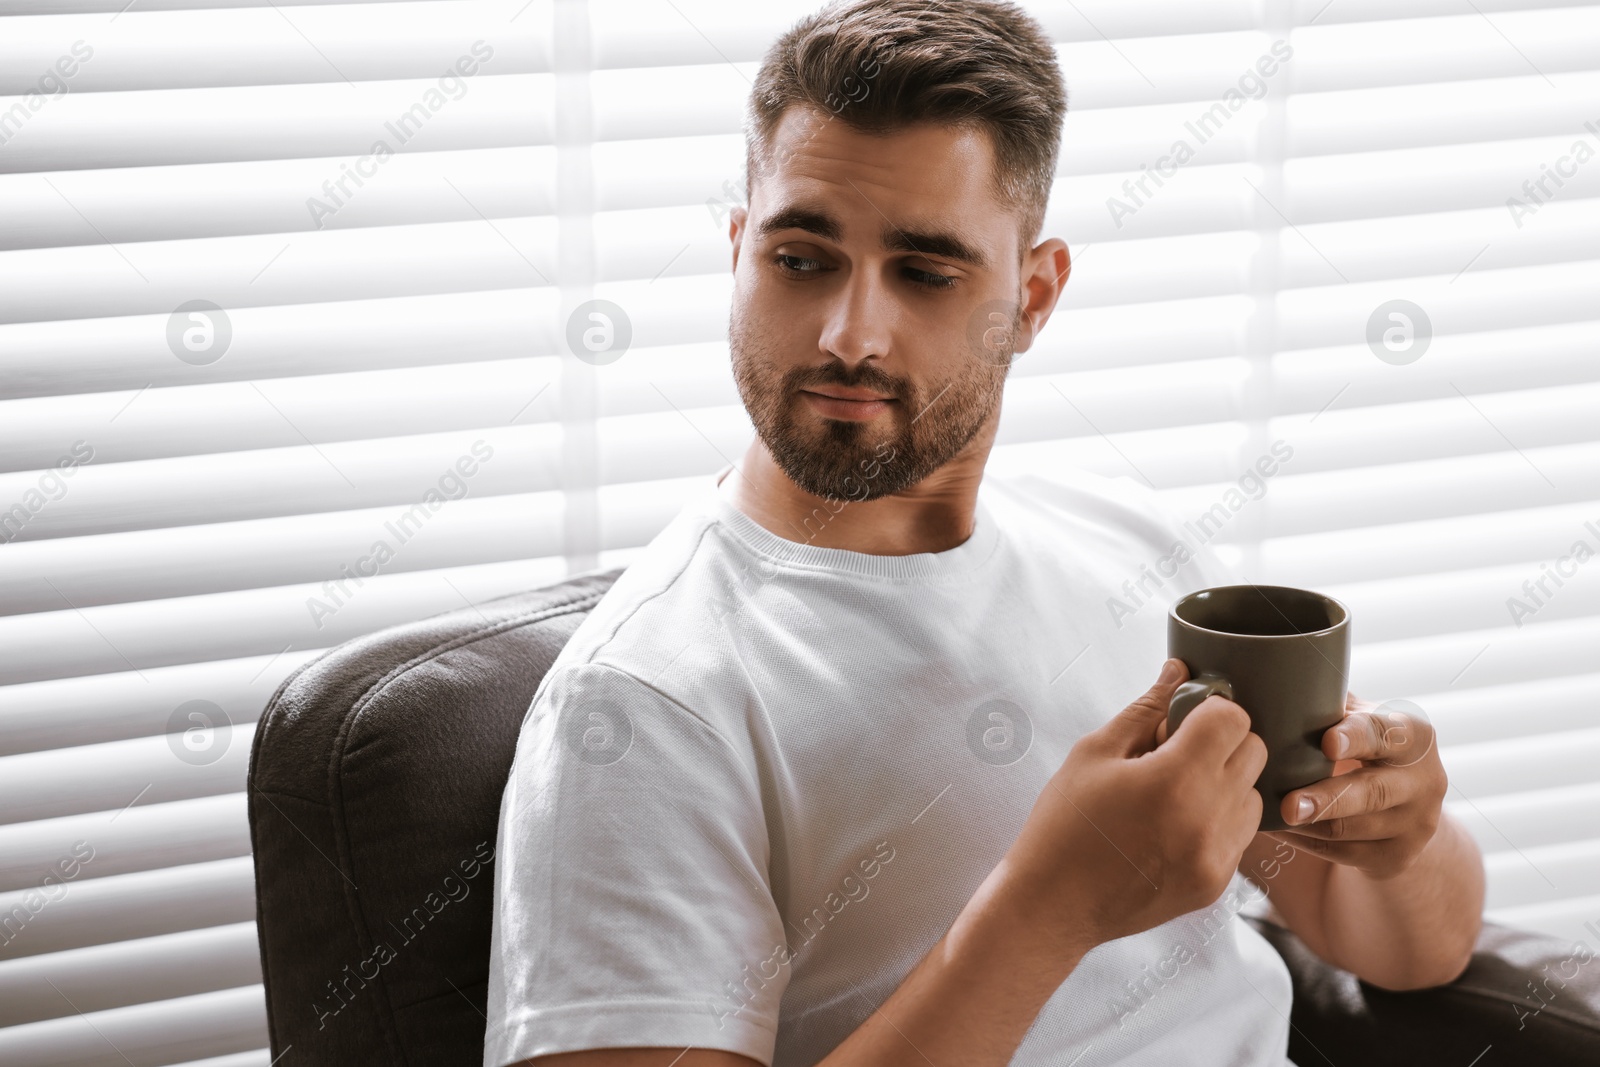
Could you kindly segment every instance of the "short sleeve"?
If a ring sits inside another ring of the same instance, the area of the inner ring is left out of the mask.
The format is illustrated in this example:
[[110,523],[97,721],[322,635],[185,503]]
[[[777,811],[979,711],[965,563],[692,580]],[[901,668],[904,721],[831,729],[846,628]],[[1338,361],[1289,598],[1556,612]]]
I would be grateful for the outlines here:
[[635,1046],[722,1049],[770,1064],[775,1049],[779,1004],[789,976],[784,927],[769,884],[768,833],[751,744],[713,728],[709,720],[620,669],[599,664],[558,665],[537,692],[522,729],[509,782],[503,795],[499,827],[484,1066],[494,1067],[556,1052]]

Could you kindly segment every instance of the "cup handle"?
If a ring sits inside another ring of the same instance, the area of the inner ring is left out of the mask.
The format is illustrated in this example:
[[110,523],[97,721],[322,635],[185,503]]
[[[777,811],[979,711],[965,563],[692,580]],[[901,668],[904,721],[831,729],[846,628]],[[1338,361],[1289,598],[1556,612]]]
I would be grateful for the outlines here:
[[1230,683],[1219,675],[1202,674],[1197,677],[1185,682],[1178,687],[1169,703],[1168,722],[1168,738],[1173,735],[1185,717],[1210,695],[1219,695],[1230,701],[1234,700],[1234,694]]

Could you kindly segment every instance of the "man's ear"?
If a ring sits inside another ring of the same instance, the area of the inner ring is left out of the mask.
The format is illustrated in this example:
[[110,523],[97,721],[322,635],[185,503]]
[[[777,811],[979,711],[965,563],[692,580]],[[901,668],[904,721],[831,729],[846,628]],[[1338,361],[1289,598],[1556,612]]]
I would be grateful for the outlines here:
[[1024,260],[1022,283],[1022,307],[1023,323],[1016,351],[1020,353],[1029,349],[1051,315],[1070,275],[1071,259],[1070,252],[1065,242],[1058,238],[1049,238],[1033,249]]
[[732,270],[736,273],[745,223],[748,218],[748,209],[743,206],[735,206],[730,210],[729,233],[732,249]]

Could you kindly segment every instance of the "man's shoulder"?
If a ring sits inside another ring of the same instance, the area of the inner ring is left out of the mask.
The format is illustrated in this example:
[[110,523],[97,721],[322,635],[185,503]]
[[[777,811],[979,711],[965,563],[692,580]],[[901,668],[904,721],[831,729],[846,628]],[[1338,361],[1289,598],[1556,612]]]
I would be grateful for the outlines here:
[[652,680],[666,676],[685,677],[685,668],[701,660],[725,638],[724,616],[739,609],[739,592],[752,579],[716,529],[716,520],[699,510],[686,508],[627,563],[621,574],[586,617],[563,648],[552,670],[584,664],[601,664],[642,679]]

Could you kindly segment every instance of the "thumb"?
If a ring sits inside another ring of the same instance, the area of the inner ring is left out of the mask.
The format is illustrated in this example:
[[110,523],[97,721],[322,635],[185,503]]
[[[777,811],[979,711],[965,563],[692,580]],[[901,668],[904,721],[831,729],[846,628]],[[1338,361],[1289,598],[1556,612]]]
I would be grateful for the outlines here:
[[1130,758],[1156,749],[1158,727],[1165,722],[1171,698],[1177,687],[1188,678],[1188,670],[1183,660],[1170,658],[1164,662],[1161,673],[1154,685],[1101,728],[1104,737],[1116,752]]

